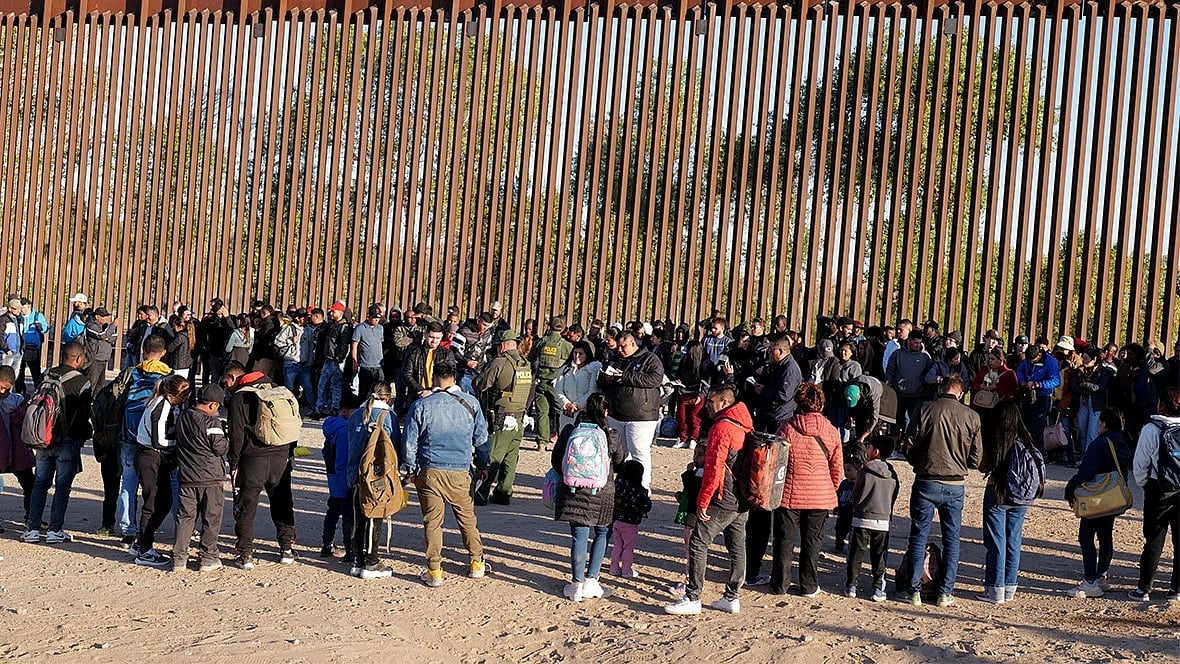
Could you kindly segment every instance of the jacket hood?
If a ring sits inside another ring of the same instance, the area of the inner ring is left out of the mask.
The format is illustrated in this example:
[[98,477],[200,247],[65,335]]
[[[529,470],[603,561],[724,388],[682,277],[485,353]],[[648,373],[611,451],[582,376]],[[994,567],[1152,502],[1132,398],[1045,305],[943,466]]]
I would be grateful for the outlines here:
[[265,381],[269,381],[269,377],[262,372],[254,371],[245,374],[239,377],[232,389],[236,390],[242,387],[256,383]]
[[347,430],[347,419],[337,416],[333,416],[325,419],[322,425],[322,429],[326,437],[335,437]]
[[890,467],[884,459],[873,459],[863,465],[864,471],[878,477],[889,479],[892,477]]
[[752,418],[746,405],[742,402],[738,402],[715,415],[714,421],[724,418],[730,419],[737,422],[744,428],[748,430],[753,428]]
[[1154,422],[1167,426],[1171,426],[1180,425],[1180,417],[1170,417],[1162,415],[1153,415],[1150,419]]
[[799,413],[786,425],[803,435],[810,436],[820,435],[824,430],[824,424],[830,425],[827,419],[820,413]]
[[166,363],[156,360],[144,360],[137,366],[143,371],[148,373],[169,374],[172,370]]

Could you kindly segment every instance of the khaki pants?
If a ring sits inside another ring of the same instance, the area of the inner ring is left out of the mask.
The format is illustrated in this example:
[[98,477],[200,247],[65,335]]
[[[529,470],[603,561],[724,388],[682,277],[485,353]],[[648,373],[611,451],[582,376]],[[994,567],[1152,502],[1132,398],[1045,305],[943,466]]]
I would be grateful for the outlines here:
[[414,479],[423,516],[424,534],[428,567],[433,570],[441,569],[443,538],[442,526],[446,505],[450,505],[458,525],[464,544],[473,561],[481,561],[483,557],[482,543],[478,530],[472,495],[473,481],[469,472],[428,468],[420,471]]

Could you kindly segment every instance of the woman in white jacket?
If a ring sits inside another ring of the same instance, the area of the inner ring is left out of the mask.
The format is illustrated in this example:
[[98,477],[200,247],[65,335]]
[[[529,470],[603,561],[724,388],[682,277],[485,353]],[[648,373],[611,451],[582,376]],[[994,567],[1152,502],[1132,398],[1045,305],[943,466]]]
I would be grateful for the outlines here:
[[585,341],[575,343],[568,359],[554,383],[555,395],[560,408],[559,431],[572,424],[579,411],[585,409],[587,398],[597,390],[597,380],[601,367],[601,363],[592,360],[594,354],[589,343]]

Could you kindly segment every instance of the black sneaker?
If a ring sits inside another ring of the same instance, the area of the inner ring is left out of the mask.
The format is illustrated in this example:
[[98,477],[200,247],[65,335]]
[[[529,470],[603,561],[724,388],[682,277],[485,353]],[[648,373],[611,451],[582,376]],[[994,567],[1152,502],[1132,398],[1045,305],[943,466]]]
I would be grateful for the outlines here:
[[129,545],[134,544],[137,539],[137,535],[124,535],[121,539],[121,543]]
[[1165,599],[1169,602],[1180,602],[1180,589],[1171,589],[1165,594]]
[[1128,592],[1128,595],[1131,599],[1141,601],[1150,601],[1150,592],[1137,588]]
[[327,544],[322,547],[319,553],[320,557],[332,557],[334,553],[334,548],[332,544]]
[[143,552],[134,559],[136,565],[156,567],[162,567],[171,566],[171,559],[158,552],[153,548]]
[[510,505],[510,496],[504,494],[493,492],[491,496],[489,497],[488,502],[498,505]]
[[251,555],[240,555],[232,561],[232,565],[240,569],[247,571],[253,570],[255,567],[254,561]]

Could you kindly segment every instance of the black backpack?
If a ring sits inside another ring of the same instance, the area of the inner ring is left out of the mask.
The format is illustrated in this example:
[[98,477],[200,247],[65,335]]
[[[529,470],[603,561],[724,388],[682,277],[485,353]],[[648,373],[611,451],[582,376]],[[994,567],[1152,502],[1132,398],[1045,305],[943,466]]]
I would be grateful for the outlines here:
[[1180,425],[1174,424],[1165,425],[1160,423],[1160,434],[1157,467],[1157,478],[1164,497],[1170,497],[1180,492]]

